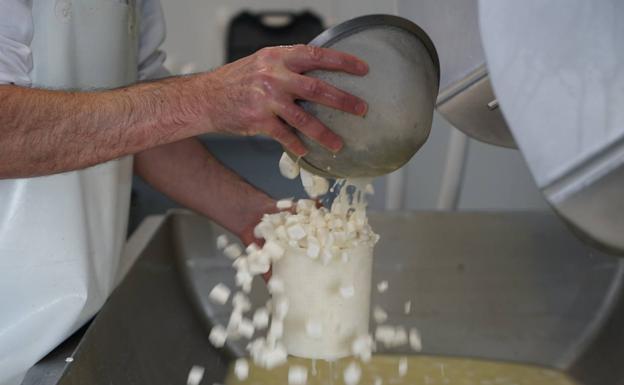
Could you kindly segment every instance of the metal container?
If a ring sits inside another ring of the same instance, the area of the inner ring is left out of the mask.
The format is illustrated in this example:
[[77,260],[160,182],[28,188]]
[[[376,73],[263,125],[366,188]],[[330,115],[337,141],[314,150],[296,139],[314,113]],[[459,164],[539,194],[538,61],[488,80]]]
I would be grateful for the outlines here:
[[368,102],[369,110],[364,118],[316,104],[304,102],[303,107],[344,139],[345,147],[335,155],[301,133],[299,135],[311,152],[299,162],[304,168],[316,174],[328,177],[372,177],[390,173],[405,164],[425,142],[430,132],[435,101],[437,96],[439,80],[439,65],[436,51],[430,39],[417,25],[403,18],[387,15],[369,15],[347,21],[326,31],[313,40],[310,44],[339,50],[358,56],[369,64],[370,70],[366,76],[359,77],[338,72],[314,71],[307,74],[325,81],[362,98]]

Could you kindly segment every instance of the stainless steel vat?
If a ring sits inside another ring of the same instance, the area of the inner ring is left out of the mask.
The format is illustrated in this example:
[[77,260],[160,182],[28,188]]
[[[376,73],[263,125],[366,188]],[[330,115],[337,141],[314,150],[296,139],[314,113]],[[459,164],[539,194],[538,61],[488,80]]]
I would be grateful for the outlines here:
[[[547,213],[414,213],[372,214],[371,221],[383,238],[376,251],[375,279],[389,279],[390,287],[384,305],[394,322],[417,325],[423,333],[425,353],[482,358],[537,364],[562,370],[584,385],[616,385],[624,383],[624,366],[619,364],[624,350],[624,314],[623,261],[592,249],[575,238],[554,215]],[[74,347],[69,342],[31,370],[23,384],[107,384],[127,383],[153,385],[183,383],[191,366],[196,364],[207,367],[205,383],[222,382],[229,360],[243,353],[242,343],[232,343],[220,351],[211,347],[206,333],[213,323],[225,320],[228,309],[212,307],[205,296],[216,282],[232,283],[232,272],[228,260],[217,252],[214,239],[222,230],[207,219],[189,213],[175,212],[169,215],[155,233],[139,260]],[[265,301],[266,295],[261,282],[257,282],[253,302]],[[413,303],[413,311],[408,317],[402,313],[403,303],[408,297]],[[66,364],[63,359],[70,353],[75,361]]]

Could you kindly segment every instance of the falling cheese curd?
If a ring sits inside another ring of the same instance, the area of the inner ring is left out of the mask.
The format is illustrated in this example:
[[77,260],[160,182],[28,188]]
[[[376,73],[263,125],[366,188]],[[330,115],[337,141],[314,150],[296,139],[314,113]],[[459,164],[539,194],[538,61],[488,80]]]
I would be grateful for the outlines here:
[[[428,356],[418,355],[406,357],[395,355],[376,355],[365,365],[359,364],[351,358],[345,358],[335,361],[323,361],[289,357],[288,364],[270,371],[260,367],[250,366],[250,377],[240,381],[231,367],[225,380],[225,385],[295,385],[304,383],[308,385],[474,385],[578,385],[575,381],[559,371],[537,366],[474,359]],[[307,373],[306,382],[288,381],[293,379],[290,374],[293,367],[302,373]]]
[[[215,325],[211,334],[211,341],[221,347],[228,338],[252,337],[257,330],[267,329],[263,336],[255,338],[248,344],[247,349],[255,365],[269,369],[285,364],[288,355],[315,359],[334,360],[352,355],[370,358],[374,344],[369,333],[369,321],[373,249],[379,238],[370,227],[366,213],[366,190],[371,191],[370,180],[340,180],[330,190],[328,180],[299,169],[298,165],[285,156],[280,162],[280,170],[289,178],[300,176],[305,190],[311,198],[318,198],[331,192],[334,198],[329,208],[320,206],[314,199],[303,199],[298,201],[282,200],[276,203],[281,212],[264,215],[254,231],[254,236],[265,241],[262,247],[252,243],[244,252],[222,236],[218,238],[218,246],[233,262],[236,272],[235,281],[240,290],[232,296],[233,309],[228,325]],[[272,276],[266,284],[272,299],[247,318],[246,314],[251,308],[247,297],[254,276],[267,273],[272,267]],[[221,306],[229,299],[229,292],[219,283],[211,292],[210,298]]]

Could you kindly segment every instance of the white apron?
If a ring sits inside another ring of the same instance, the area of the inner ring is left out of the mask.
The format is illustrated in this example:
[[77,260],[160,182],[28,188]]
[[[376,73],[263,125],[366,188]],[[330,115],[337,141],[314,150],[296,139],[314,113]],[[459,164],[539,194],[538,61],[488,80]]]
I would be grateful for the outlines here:
[[[130,198],[132,158],[126,157],[84,170],[43,177],[0,181],[0,385],[19,384],[27,370],[96,313],[113,289],[125,236]],[[137,77],[138,20],[134,0],[33,0],[34,33],[32,47],[34,65],[31,75],[34,87],[66,89],[85,89],[117,87],[135,82]]]

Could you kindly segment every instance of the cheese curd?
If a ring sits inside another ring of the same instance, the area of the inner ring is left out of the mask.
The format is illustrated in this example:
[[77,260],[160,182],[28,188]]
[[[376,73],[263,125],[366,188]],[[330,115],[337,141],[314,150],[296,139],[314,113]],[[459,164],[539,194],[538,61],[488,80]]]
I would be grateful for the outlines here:
[[[262,247],[252,243],[244,252],[237,244],[227,245],[226,238],[220,238],[217,243],[227,257],[233,259],[236,285],[242,289],[232,297],[233,309],[227,329],[220,327],[213,329],[212,342],[223,347],[226,338],[252,338],[256,330],[268,328],[266,335],[255,338],[248,344],[247,348],[255,364],[266,368],[278,366],[284,363],[288,354],[309,358],[336,359],[354,354],[369,360],[373,347],[372,340],[369,336],[369,320],[373,248],[379,238],[370,227],[366,213],[365,189],[370,180],[343,180],[336,183],[331,190],[335,197],[330,207],[320,207],[315,200],[304,199],[294,202],[288,199],[278,201],[277,208],[285,211],[264,215],[254,231],[254,235],[265,240]],[[253,276],[269,272],[272,266],[272,276],[267,285],[273,300],[249,319],[242,315],[251,309],[245,293],[249,293]],[[327,179],[300,170],[302,185],[313,199],[330,191]],[[299,171],[295,164],[283,158],[279,168],[293,178]],[[230,295],[220,286],[212,292],[211,298],[218,303],[224,303]]]

